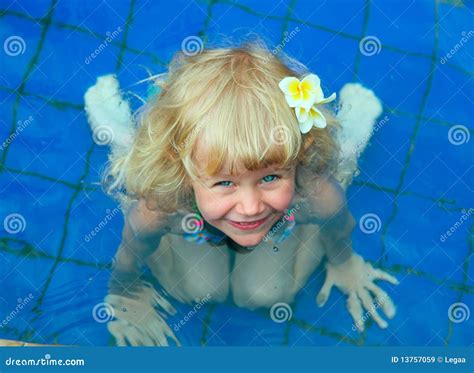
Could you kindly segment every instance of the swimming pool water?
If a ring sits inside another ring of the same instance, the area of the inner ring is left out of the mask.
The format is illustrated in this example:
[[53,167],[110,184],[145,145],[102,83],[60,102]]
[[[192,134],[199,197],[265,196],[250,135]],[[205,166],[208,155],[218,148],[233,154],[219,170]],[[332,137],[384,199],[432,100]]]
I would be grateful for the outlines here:
[[[473,76],[472,3],[461,1],[336,1],[316,3],[309,1],[158,1],[45,2],[1,0],[0,4],[0,99],[1,105],[0,128],[0,198],[0,338],[46,343],[86,345],[113,345],[105,325],[92,316],[94,307],[103,301],[112,258],[119,244],[123,219],[114,202],[105,196],[97,182],[109,149],[94,143],[83,109],[83,94],[101,74],[116,73],[124,89],[144,96],[146,87],[131,85],[147,76],[146,68],[155,73],[163,72],[173,53],[189,35],[212,41],[220,34],[238,36],[254,31],[309,66],[325,83],[327,92],[338,91],[346,82],[357,81],[374,90],[384,104],[386,122],[376,131],[360,163],[360,174],[348,191],[349,205],[358,223],[368,214],[375,214],[379,221],[374,232],[367,234],[358,226],[353,233],[354,250],[401,280],[398,288],[382,284],[397,305],[397,314],[385,331],[371,323],[362,336],[351,329],[352,321],[345,307],[345,297],[335,290],[324,308],[318,309],[314,300],[323,282],[324,272],[319,268],[291,306],[292,316],[285,324],[272,321],[267,310],[252,311],[241,309],[229,303],[203,306],[176,334],[184,345],[368,345],[473,345],[473,317],[461,321],[447,312],[458,306],[465,316],[473,307],[474,294],[472,195],[473,177],[472,118]],[[171,325],[180,321],[193,308],[172,301],[179,313],[168,319]]]

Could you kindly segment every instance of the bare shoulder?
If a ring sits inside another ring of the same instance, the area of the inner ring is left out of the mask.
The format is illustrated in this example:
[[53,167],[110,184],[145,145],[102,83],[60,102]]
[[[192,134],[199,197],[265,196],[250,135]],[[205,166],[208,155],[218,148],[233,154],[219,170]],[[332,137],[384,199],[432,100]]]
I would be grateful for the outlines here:
[[155,209],[149,208],[144,198],[139,200],[132,203],[125,213],[126,219],[132,230],[136,234],[145,236],[166,230],[167,222],[168,219],[167,214]]

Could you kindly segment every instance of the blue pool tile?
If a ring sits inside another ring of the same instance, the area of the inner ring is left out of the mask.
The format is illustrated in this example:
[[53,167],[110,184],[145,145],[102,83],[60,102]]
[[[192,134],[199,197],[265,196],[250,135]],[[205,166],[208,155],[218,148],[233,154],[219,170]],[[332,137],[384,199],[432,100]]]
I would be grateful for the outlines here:
[[[352,338],[351,333],[351,329],[353,322],[346,308],[346,297],[339,290],[334,287],[326,304],[322,308],[318,307],[315,300],[321,289],[326,277],[326,271],[321,266],[310,278],[308,282],[298,294],[296,298],[296,304],[292,305],[294,309],[293,315],[296,320],[300,320],[309,325],[322,331],[334,333]],[[299,337],[303,337],[305,330],[293,330],[295,323],[292,323],[290,337],[288,341],[288,345],[311,345],[310,341],[314,339],[316,345],[334,345],[340,341],[334,337],[325,338],[315,331],[308,331],[308,336],[300,340]]]
[[[235,12],[239,9],[244,10],[249,13],[255,14],[260,18],[265,18],[266,16],[275,17],[284,17],[287,15],[291,1],[289,0],[284,0],[276,2],[271,0],[265,0],[257,2],[250,0],[239,0],[229,4],[229,9],[228,7],[230,13]],[[219,23],[219,16],[213,21]],[[290,11],[289,17],[294,16]]]
[[64,251],[63,256],[67,258],[72,258],[94,263],[106,263],[111,261],[116,252],[121,241],[121,234],[123,226],[123,218],[122,213],[113,200],[107,197],[99,190],[92,192],[82,192],[78,195],[73,204],[70,213],[70,225],[68,228],[68,235]]
[[338,340],[336,336],[331,336],[325,335],[316,327],[312,330],[306,330],[305,328],[301,327],[296,323],[292,323],[288,338],[288,347],[309,346],[333,346],[337,345],[348,346],[353,346],[345,341]]
[[[109,0],[101,2],[81,3],[80,1],[75,0],[65,3],[59,2],[56,7],[54,19],[61,22],[87,29],[105,36],[107,32],[112,33],[117,30],[122,36],[125,29],[125,25],[130,5],[128,1]],[[69,38],[70,34],[74,32],[74,29],[62,31],[66,40]]]
[[22,118],[34,117],[31,122],[11,144],[6,162],[7,166],[23,170],[45,174],[45,175],[74,183],[78,182],[84,171],[86,163],[86,154],[92,143],[89,129],[84,120],[84,113],[73,109],[58,110],[48,105],[42,100],[34,98],[28,98],[29,105],[20,105],[17,117]]
[[[1,295],[0,304],[0,323],[5,326],[15,328],[22,331],[27,327],[29,321],[33,315],[32,311],[41,295],[43,288],[53,264],[52,260],[35,257],[26,257],[8,253],[2,250],[0,254],[2,265],[0,268],[0,283],[5,284],[15,284],[15,286],[10,286],[9,291],[3,291]],[[4,319],[7,324],[2,324]],[[2,332],[0,327],[0,334]]]
[[347,196],[349,207],[356,222],[352,235],[354,251],[360,254],[367,260],[376,262],[380,259],[382,234],[387,223],[393,207],[393,194],[382,191],[377,191],[365,186],[353,186],[349,188]]
[[[136,110],[141,104],[139,97],[145,100],[147,99],[147,91],[150,83],[148,82],[137,84],[138,82],[148,78],[151,76],[166,72],[165,67],[161,64],[156,63],[152,58],[146,55],[136,54],[127,51],[124,55],[123,62],[120,69],[116,73],[121,88],[126,98],[129,100],[132,110]],[[172,55],[176,50],[169,48],[169,54]],[[162,53],[167,54],[168,52],[161,50],[154,54]],[[155,52],[150,49],[151,54]]]
[[84,181],[83,186],[96,189],[100,189],[101,187],[100,183],[103,176],[104,170],[106,166],[108,161],[109,147],[106,145],[99,145],[94,147],[90,160],[90,168],[88,173]]
[[430,55],[432,51],[434,43],[434,4],[430,2],[401,2],[398,6],[394,7],[392,3],[379,0],[377,1],[372,1],[370,5],[370,17],[366,35],[375,36],[379,38],[382,45],[385,44],[401,49]]
[[196,304],[190,305],[184,304],[170,298],[167,299],[177,311],[175,315],[168,315],[166,321],[177,338],[183,346],[200,346],[202,341],[203,333],[205,326],[205,321],[211,307],[209,303],[201,302],[200,304],[200,308],[196,308]]
[[[318,75],[321,79],[323,90],[329,94],[335,91],[339,91],[342,86],[347,83],[353,81],[353,66],[357,52],[357,43],[350,39],[343,38],[331,33],[329,33],[306,26],[290,22],[288,28],[290,30],[298,30],[285,46],[284,51],[304,64],[314,73]],[[339,51],[345,50],[343,54]]]
[[189,36],[197,35],[200,30],[207,16],[207,6],[199,2],[181,1],[167,2],[154,7],[144,3],[136,3],[133,20],[128,32],[128,45],[139,50],[152,50],[159,51],[171,45],[175,45],[176,49],[180,49],[182,41]]
[[403,190],[413,191],[427,195],[455,200],[458,207],[472,207],[472,187],[474,180],[472,141],[468,141],[470,134],[466,128],[459,127],[451,129],[447,126],[441,126],[437,124],[422,122],[403,186]]
[[448,305],[446,313],[451,316],[452,334],[450,335],[449,346],[472,346],[472,336],[470,335],[470,331],[474,330],[474,322],[472,315],[474,304],[474,296],[471,294],[463,294],[462,297],[455,297],[454,299],[450,299],[451,304]]
[[19,1],[11,0],[6,2],[2,6],[2,10],[6,10],[26,15],[30,17],[44,17],[46,16],[51,5],[52,1],[38,2],[34,0],[25,0]]
[[393,52],[383,48],[379,54],[369,56],[363,55],[361,59],[360,76],[363,84],[372,89],[380,98],[385,105],[391,108],[413,113],[417,113],[422,102],[422,98],[426,91],[431,62],[429,59],[425,59]]
[[462,282],[463,274],[463,262],[468,253],[467,232],[468,222],[459,225],[452,235],[443,239],[442,235],[459,221],[461,214],[457,212],[444,212],[431,201],[409,196],[399,197],[398,212],[390,227],[386,243],[387,252],[391,262],[401,264],[429,274],[439,279],[447,278],[452,281]]
[[444,60],[451,64],[454,64],[464,69],[472,71],[472,56],[474,52],[474,47],[472,41],[473,34],[472,27],[472,4],[465,2],[462,6],[456,7],[448,3],[439,3],[439,30],[438,57],[440,61]]
[[[386,334],[391,338],[384,338],[384,336],[370,333],[376,328],[375,324],[368,333],[367,344],[398,345],[443,346],[448,332],[448,318],[447,311],[449,307],[454,301],[457,296],[457,294],[420,277],[409,275],[400,284],[397,289],[400,296],[394,299],[397,307],[397,314],[390,322]],[[429,314],[429,322],[426,321]]]
[[3,47],[6,42],[6,49],[2,49],[2,57],[0,60],[0,85],[15,89],[19,87],[24,77],[30,62],[35,54],[38,44],[40,38],[41,28],[30,21],[9,15],[5,15],[2,19],[0,30],[0,38]]
[[274,322],[269,316],[269,310],[263,309],[256,311],[252,311],[227,304],[221,304],[213,312],[206,339],[209,346],[277,346],[282,344],[285,329],[285,325]]
[[[440,119],[454,125],[460,124],[466,126],[470,126],[472,131],[473,127],[471,121],[474,113],[472,103],[472,98],[474,91],[474,86],[472,78],[452,69],[450,66],[438,64],[433,79],[432,88],[423,115],[431,119]],[[440,128],[438,132],[445,132]]]
[[[57,267],[40,308],[39,316],[29,325],[37,332],[36,337],[48,343],[57,343],[67,345],[81,345],[85,346],[100,345],[107,345],[109,335],[106,326],[104,314],[99,311],[107,290],[106,285],[109,274],[107,270],[99,270],[93,267],[79,266],[72,263],[60,263]],[[67,313],[68,317],[60,317]],[[98,307],[94,313],[94,306]]]
[[[12,135],[10,138],[10,131],[12,124],[13,110],[12,110],[15,99],[15,94],[5,91],[0,91],[0,103],[3,109],[2,111],[2,115],[0,119],[0,150],[2,151],[9,145],[7,144],[12,142],[18,135]],[[6,141],[5,146],[3,143]]]
[[[245,39],[249,35],[250,38],[256,35],[262,36],[269,46],[276,45],[280,42],[283,30],[282,27],[283,21],[278,19],[259,17],[238,7],[231,7],[233,5],[227,4],[217,4],[213,6],[212,13],[212,20],[209,25],[210,42],[222,42],[222,35],[226,35],[233,42],[238,43],[241,39]],[[278,7],[274,12],[279,12]],[[267,10],[270,14],[271,8]]]
[[66,39],[64,30],[53,28],[49,31],[36,66],[33,70],[26,85],[26,90],[36,93],[37,87],[41,87],[41,94],[49,98],[60,101],[68,101],[79,105],[83,103],[83,96],[87,88],[95,82],[97,76],[106,74],[114,71],[119,50],[119,46],[108,44],[89,35],[74,32]]
[[352,34],[356,36],[361,34],[364,16],[364,2],[360,0],[354,1],[346,1],[336,2],[323,2],[301,1],[297,2],[289,16],[312,24],[325,27],[330,28],[336,31]]
[[[9,195],[8,199],[3,199],[0,208],[2,222],[5,222],[9,215],[11,220],[10,225],[0,225],[0,231],[3,237],[10,238],[14,240],[23,240],[34,247],[34,249],[52,256],[56,255],[63,233],[64,217],[66,209],[66,204],[73,192],[63,185],[56,184],[33,177],[15,174],[5,171],[0,177],[0,190],[2,195]],[[6,227],[11,227],[7,232]]]
[[399,176],[403,171],[406,154],[409,148],[409,140],[415,124],[413,119],[394,114],[382,113],[378,120],[376,127],[378,130],[373,134],[367,147],[361,157],[359,163],[360,173],[355,180],[365,181],[385,187],[396,189],[399,181]]

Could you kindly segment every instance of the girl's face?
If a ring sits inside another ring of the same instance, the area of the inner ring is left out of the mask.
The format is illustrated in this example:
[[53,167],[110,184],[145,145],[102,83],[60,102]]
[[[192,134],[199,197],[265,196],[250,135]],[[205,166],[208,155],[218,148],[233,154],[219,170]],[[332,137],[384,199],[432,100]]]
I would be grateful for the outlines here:
[[[196,201],[203,218],[210,224],[224,233],[240,246],[254,246],[260,243],[269,230],[282,216],[290,205],[294,195],[295,183],[295,167],[284,169],[276,167],[269,167],[253,171],[249,171],[244,169],[235,176],[226,175],[225,171],[214,177],[207,176],[200,166],[205,164],[204,159],[197,157],[197,164],[200,174],[200,180],[193,183]],[[224,171],[229,169],[225,166]]]

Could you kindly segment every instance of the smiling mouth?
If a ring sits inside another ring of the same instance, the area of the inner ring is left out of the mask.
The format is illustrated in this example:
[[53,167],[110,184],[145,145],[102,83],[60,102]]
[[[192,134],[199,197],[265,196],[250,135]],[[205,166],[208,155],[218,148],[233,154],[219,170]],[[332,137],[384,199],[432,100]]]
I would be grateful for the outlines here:
[[247,222],[243,222],[229,221],[230,224],[235,227],[242,230],[250,230],[258,228],[266,222],[268,218],[268,216],[264,218],[259,220]]

